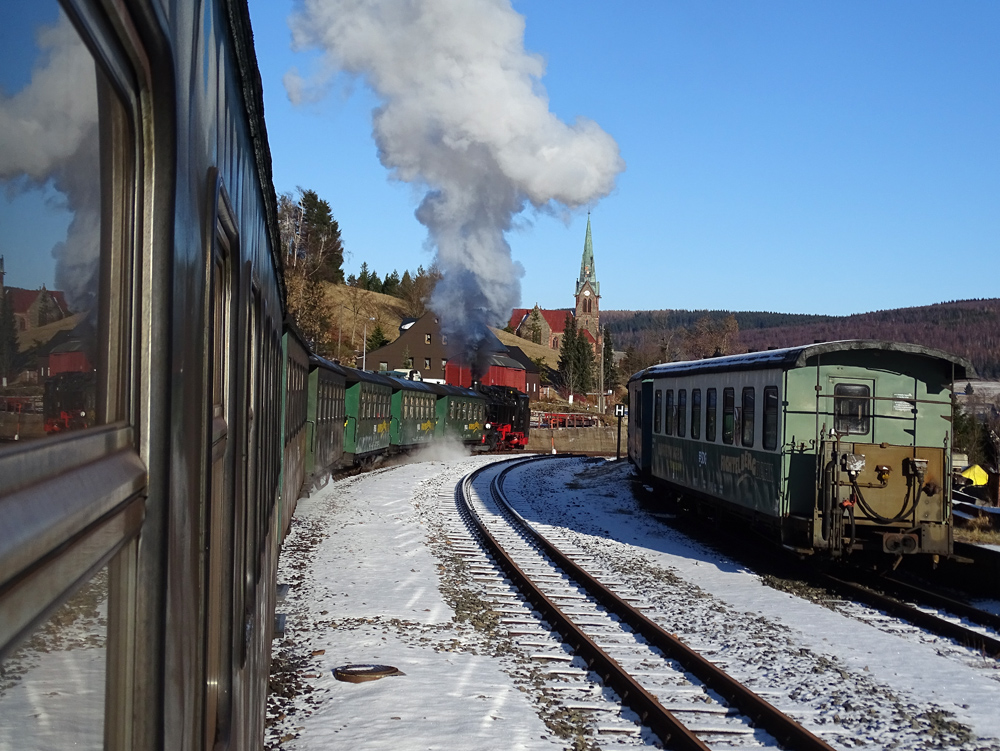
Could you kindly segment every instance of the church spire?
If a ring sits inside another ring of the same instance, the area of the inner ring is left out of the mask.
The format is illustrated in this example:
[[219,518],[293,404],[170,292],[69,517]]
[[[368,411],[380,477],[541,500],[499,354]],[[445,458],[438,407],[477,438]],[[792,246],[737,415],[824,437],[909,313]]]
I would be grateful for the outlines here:
[[596,276],[591,232],[590,215],[588,211],[588,218],[584,248],[581,266],[580,276],[577,281],[575,295],[579,294],[585,283],[589,281],[596,296],[600,296],[600,288]]

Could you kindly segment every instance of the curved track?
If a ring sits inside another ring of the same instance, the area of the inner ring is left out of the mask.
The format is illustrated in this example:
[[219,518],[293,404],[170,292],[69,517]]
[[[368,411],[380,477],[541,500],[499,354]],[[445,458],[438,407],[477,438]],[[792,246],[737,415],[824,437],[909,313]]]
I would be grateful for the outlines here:
[[483,473],[497,470],[487,466],[466,477],[457,492],[458,505],[470,528],[523,597],[602,681],[617,692],[622,704],[631,708],[668,748],[702,749],[731,744],[737,737],[741,747],[756,746],[830,751],[832,747],[658,626],[613,589],[613,583],[590,574],[537,533],[504,502],[503,480],[511,470],[528,462],[558,459],[545,456],[513,462],[494,476],[484,497],[472,487]]

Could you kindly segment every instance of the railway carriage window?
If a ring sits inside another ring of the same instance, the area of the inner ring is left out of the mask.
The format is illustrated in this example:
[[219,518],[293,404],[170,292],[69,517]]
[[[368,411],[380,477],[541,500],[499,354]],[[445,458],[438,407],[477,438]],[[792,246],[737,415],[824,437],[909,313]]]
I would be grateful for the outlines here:
[[691,396],[691,438],[696,440],[700,439],[701,429],[701,406],[702,394],[701,389],[693,389]]
[[834,409],[835,415],[834,426],[837,433],[842,435],[853,434],[866,435],[870,430],[870,389],[868,385],[840,383],[834,386]]
[[741,442],[744,447],[752,447],[754,444],[755,422],[755,389],[752,387],[744,387],[742,393],[741,426]]
[[654,433],[659,433],[661,429],[662,397],[662,390],[658,389],[654,391],[654,422],[653,429]]
[[773,450],[777,447],[778,439],[779,409],[777,386],[769,386],[764,388],[763,433],[763,448],[767,450]]
[[706,391],[706,440],[712,442],[716,441],[717,427],[717,389],[711,388]]
[[131,137],[124,110],[110,82],[56,1],[44,1],[22,6],[15,4],[5,10],[0,44],[5,50],[0,98],[0,249],[0,447],[88,428],[126,417],[119,362],[126,309],[124,292],[128,267],[126,249],[131,173]]
[[722,439],[725,444],[733,444],[735,432],[735,395],[733,387],[726,387],[723,392],[723,416]]
[[674,411],[674,392],[672,389],[665,392],[665,434],[669,435],[673,435],[673,427],[675,418]]
[[679,389],[677,397],[677,435],[680,437],[686,437],[686,421],[687,399],[687,389]]

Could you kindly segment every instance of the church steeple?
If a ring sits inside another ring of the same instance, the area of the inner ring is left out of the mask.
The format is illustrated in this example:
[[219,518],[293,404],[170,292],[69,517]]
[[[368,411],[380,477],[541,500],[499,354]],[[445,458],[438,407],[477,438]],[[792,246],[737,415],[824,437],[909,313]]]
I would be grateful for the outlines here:
[[600,296],[600,286],[597,280],[594,259],[590,219],[590,215],[588,212],[588,218],[584,248],[581,264],[581,269],[579,278],[576,283],[575,295],[579,295],[586,282],[590,282],[591,287],[595,296]]

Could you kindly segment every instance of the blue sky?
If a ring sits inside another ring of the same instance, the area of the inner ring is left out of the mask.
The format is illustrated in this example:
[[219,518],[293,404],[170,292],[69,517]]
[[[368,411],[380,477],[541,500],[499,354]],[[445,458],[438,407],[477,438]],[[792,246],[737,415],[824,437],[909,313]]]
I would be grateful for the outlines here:
[[[720,309],[842,314],[998,295],[996,265],[1000,243],[1000,4],[993,2],[638,2],[622,3],[518,0],[512,6],[526,18],[525,47],[546,59],[545,87],[551,111],[567,123],[582,115],[595,121],[616,140],[627,165],[612,193],[591,208],[595,258],[604,309]],[[292,107],[281,81],[289,68],[309,69],[317,54],[292,52],[287,19],[293,4],[279,0],[250,0],[277,191],[312,188],[330,203],[346,241],[348,274],[365,261],[379,273],[430,264],[426,230],[413,216],[423,192],[390,180],[372,141],[371,111],[379,102],[363,84],[340,77],[327,97],[311,105]],[[539,213],[528,209],[508,237],[515,259],[523,265],[522,300],[524,306],[569,307],[583,247],[587,211]]]

